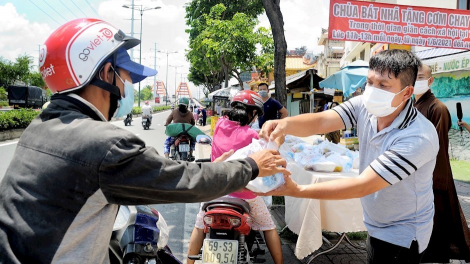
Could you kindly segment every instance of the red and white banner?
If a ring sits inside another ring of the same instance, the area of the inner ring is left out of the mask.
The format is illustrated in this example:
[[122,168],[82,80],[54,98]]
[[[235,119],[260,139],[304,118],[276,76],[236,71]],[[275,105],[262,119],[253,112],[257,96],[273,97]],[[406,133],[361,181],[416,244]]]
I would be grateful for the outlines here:
[[408,45],[462,49],[470,49],[470,39],[469,35],[470,23],[470,11],[464,10],[445,9],[399,5],[360,1],[330,0],[329,33],[328,38],[332,40],[338,40]]

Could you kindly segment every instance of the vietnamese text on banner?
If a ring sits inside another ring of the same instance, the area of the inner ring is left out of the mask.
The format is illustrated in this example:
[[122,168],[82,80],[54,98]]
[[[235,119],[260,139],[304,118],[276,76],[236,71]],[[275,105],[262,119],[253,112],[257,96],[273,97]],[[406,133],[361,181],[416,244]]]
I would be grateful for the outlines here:
[[358,1],[330,0],[329,33],[328,38],[332,40],[338,40],[408,45],[462,49],[470,49],[470,39],[469,35],[470,23],[470,11],[410,6]]

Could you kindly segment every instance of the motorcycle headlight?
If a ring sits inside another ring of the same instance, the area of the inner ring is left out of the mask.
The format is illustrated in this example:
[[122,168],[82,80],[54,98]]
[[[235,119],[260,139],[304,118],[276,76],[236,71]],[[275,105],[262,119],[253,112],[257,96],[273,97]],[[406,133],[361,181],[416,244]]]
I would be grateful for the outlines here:
[[159,218],[156,224],[156,225],[160,232],[157,244],[158,249],[162,249],[163,248],[168,244],[169,236],[169,229],[166,222],[161,214],[159,214]]

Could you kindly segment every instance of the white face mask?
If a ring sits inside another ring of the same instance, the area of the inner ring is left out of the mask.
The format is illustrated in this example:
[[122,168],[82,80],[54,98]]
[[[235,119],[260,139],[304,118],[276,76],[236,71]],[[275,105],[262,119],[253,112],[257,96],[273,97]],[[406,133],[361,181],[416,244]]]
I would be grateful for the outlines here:
[[368,112],[378,117],[382,117],[387,116],[393,113],[403,102],[398,105],[399,106],[394,107],[391,105],[395,95],[399,94],[405,90],[408,86],[404,89],[396,94],[391,92],[385,91],[381,89],[371,86],[367,85],[364,94],[363,93],[365,106]]
[[424,80],[416,81],[414,88],[414,92],[412,92],[416,95],[420,95],[423,94],[429,90],[429,87],[428,82],[430,78],[426,79],[428,80]]

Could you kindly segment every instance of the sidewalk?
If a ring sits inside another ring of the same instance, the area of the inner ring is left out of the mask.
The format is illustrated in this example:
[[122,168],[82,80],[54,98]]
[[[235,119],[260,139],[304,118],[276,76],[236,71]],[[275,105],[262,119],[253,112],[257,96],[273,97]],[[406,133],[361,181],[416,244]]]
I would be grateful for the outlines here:
[[[339,246],[330,252],[329,252],[314,259],[311,263],[332,264],[344,264],[342,263],[361,264],[366,263],[366,252],[363,250],[358,250],[345,242],[341,242]],[[296,243],[296,235],[284,235],[291,232],[287,230],[280,233],[282,247],[285,263],[307,263],[310,257],[317,252],[302,260],[297,259],[294,254]],[[467,221],[467,223],[470,227],[470,184],[459,181],[454,181],[461,206]],[[271,209],[271,213],[276,224],[278,232],[284,229],[286,225],[285,220],[285,209],[283,205],[274,205]],[[328,240],[333,244],[340,238],[336,234],[328,233]],[[197,126],[210,137],[210,124],[203,127]],[[266,247],[266,253],[264,256],[267,264],[273,263]],[[354,243],[365,248],[365,240],[350,240]],[[468,262],[453,260],[450,264],[463,264]],[[322,251],[326,250],[330,247],[324,243],[320,249]]]

